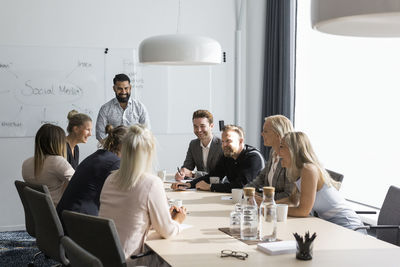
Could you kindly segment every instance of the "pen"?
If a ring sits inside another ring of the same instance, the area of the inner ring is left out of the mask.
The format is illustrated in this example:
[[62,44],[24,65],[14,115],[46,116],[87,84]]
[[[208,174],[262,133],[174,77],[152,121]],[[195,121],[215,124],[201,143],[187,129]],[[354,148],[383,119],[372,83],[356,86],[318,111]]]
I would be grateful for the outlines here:
[[180,171],[179,167],[177,167],[177,170],[180,176],[181,175],[182,176],[181,172]]

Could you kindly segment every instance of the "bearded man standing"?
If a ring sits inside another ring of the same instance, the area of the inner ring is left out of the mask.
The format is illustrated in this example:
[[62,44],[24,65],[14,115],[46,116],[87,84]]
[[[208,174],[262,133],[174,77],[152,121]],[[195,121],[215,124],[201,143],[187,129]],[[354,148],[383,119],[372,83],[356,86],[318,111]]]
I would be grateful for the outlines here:
[[130,97],[131,95],[131,86],[129,77],[124,74],[117,74],[113,80],[113,89],[115,93],[115,97],[101,107],[98,114],[96,125],[96,139],[101,142],[106,136],[105,129],[106,125],[111,124],[114,128],[120,125],[129,126],[136,124],[142,124],[149,128],[150,128],[150,120],[145,106],[139,101]]

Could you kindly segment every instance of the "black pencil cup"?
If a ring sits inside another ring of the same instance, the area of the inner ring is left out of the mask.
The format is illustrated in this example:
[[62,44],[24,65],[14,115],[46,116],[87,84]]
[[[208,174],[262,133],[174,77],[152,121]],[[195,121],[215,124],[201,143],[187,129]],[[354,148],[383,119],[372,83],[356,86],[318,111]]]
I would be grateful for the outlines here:
[[311,243],[299,245],[300,244],[296,243],[297,250],[296,251],[296,258],[300,260],[311,260],[313,255],[313,242],[311,242]]

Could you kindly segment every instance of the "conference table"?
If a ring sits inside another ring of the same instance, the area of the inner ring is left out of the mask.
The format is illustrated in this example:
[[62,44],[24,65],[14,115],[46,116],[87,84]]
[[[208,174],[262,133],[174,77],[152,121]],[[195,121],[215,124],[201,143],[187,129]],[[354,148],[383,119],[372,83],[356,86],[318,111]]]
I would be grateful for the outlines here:
[[[229,198],[230,194],[200,191],[173,191],[166,186],[167,196],[171,199],[181,199],[188,212],[184,225],[191,226],[183,230],[176,236],[168,239],[162,239],[155,231],[149,234],[146,244],[172,266],[220,266],[276,266],[280,267],[291,266],[372,266],[400,266],[400,248],[389,243],[377,239],[345,228],[315,217],[301,218],[288,217],[287,222],[278,222],[277,231],[277,237],[282,240],[294,240],[293,233],[304,235],[307,230],[311,233],[317,232],[317,236],[314,242],[313,259],[308,261],[297,260],[294,253],[281,255],[269,255],[257,250],[257,245],[249,245],[222,232],[218,228],[229,227],[229,215],[235,206]],[[230,250],[246,252],[249,256],[245,261],[232,257],[220,258],[220,250]]]

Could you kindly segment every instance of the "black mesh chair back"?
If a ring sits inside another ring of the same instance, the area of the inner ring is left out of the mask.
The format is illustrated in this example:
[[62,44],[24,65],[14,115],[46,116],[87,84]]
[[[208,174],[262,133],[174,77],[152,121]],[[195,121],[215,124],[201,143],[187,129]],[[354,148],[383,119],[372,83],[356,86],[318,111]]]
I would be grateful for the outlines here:
[[28,187],[24,187],[24,195],[29,204],[30,209],[32,213],[35,224],[36,243],[39,249],[47,256],[55,260],[60,262],[64,265],[68,265],[69,263],[65,256],[64,250],[61,244],[61,239],[64,235],[63,229],[52,200],[50,196],[44,193],[39,192]]
[[[333,180],[340,183],[341,186],[341,184],[344,178],[344,175],[341,174],[330,170],[328,169],[326,169],[326,170]],[[340,189],[340,185],[339,187]]]
[[400,188],[394,186],[390,186],[380,211],[377,224],[376,233],[377,238],[396,245],[400,247],[400,240],[399,227],[395,228],[381,229],[378,227],[381,225],[395,225],[400,226]]
[[83,214],[66,210],[64,210],[62,214],[64,224],[70,238],[74,240],[77,244],[99,259],[102,263],[104,267],[113,267],[126,266],[126,262],[119,238],[114,222],[109,219]]
[[64,236],[61,240],[61,244],[63,245],[64,249],[70,263],[70,267],[103,267],[103,266],[99,259],[85,250],[77,244],[70,238],[68,236]]
[[24,191],[23,191],[26,186],[35,190],[43,193],[50,194],[46,185],[43,185],[33,184],[21,181],[16,180],[14,183],[18,193],[23,206],[25,217],[25,222],[26,230],[31,237],[36,237],[35,232],[35,225],[32,213],[31,213],[29,205],[26,199],[25,198]]

